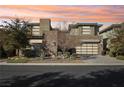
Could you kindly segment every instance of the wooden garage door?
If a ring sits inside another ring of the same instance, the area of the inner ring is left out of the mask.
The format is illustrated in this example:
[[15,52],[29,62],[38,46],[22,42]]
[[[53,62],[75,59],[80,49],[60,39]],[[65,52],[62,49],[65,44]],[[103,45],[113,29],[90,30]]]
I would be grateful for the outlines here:
[[98,54],[98,44],[94,43],[84,43],[86,44],[82,44],[82,46],[76,47],[76,53],[79,54],[90,54],[88,55]]

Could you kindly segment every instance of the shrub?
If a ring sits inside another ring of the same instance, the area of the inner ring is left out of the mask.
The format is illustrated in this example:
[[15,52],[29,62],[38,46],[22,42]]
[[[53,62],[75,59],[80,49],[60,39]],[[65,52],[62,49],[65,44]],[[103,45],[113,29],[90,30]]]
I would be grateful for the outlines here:
[[115,57],[116,53],[114,52],[109,52],[109,56],[111,57]]
[[66,52],[63,54],[64,58],[69,58],[70,56],[70,52]]
[[8,61],[6,62],[11,63],[24,63],[28,62],[28,58],[24,57],[11,57],[13,58],[8,58]]
[[43,60],[45,58],[45,54],[42,52],[40,55],[40,59]]
[[107,49],[106,54],[107,55],[109,55],[109,51]]
[[57,59],[61,59],[63,57],[62,52],[58,52],[57,55],[58,53]]
[[106,55],[106,50],[103,50],[102,53],[102,55]]
[[62,52],[59,52],[57,53],[59,57],[60,56],[62,55]]
[[25,57],[36,57],[36,51],[34,50],[29,49],[25,49],[24,51],[23,49],[23,53]]
[[124,55],[124,47],[120,47],[117,51],[117,55]]
[[5,58],[6,57],[6,53],[4,49],[2,48],[4,47],[0,47],[0,58]]
[[120,60],[124,60],[124,56],[118,55],[120,56],[115,57]]
[[75,60],[77,56],[76,53],[72,53],[74,54],[70,55],[70,59]]
[[117,57],[116,56],[117,53],[116,48],[111,48],[109,52],[109,56],[113,57]]

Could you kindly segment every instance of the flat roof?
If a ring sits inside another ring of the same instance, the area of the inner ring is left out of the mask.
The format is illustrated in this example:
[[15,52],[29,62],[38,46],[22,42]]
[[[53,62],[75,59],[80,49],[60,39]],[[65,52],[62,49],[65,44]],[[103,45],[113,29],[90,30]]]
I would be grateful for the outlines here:
[[28,23],[28,26],[39,26],[41,24],[39,23]]
[[113,24],[109,26],[99,32],[100,34],[108,31],[109,30],[113,29],[115,27],[121,27],[121,24]]
[[69,28],[77,28],[79,26],[96,26],[101,27],[102,25],[103,24],[93,23],[77,23],[75,24],[71,24],[70,23]]
[[90,43],[95,42],[93,43],[97,42],[101,42],[100,41],[99,39],[82,39],[81,42],[92,42]]

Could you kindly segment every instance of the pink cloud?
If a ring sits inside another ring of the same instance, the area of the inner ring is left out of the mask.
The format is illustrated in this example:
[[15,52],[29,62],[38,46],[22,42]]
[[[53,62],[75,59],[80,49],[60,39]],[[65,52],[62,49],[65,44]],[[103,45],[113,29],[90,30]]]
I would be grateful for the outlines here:
[[0,8],[0,13],[1,11],[0,18],[0,19],[5,18],[11,18],[17,16],[21,18],[21,17],[25,17],[30,19],[33,20],[38,20],[40,18],[51,18],[53,22],[54,21],[85,21],[90,22],[94,21],[99,22],[119,22],[124,21],[124,6],[93,6],[62,6],[49,6],[41,5],[43,6],[21,5],[13,5],[7,6],[1,5]]

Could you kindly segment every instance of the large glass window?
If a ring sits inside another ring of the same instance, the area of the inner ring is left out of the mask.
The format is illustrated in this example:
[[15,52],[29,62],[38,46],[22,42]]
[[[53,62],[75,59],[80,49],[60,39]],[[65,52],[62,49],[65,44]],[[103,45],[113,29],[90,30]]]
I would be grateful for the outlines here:
[[33,26],[32,33],[33,36],[40,36],[40,27],[38,26]]
[[82,29],[82,34],[91,34],[91,30],[92,30],[90,26],[83,26]]
[[41,27],[39,26],[33,26],[34,29],[39,29]]

